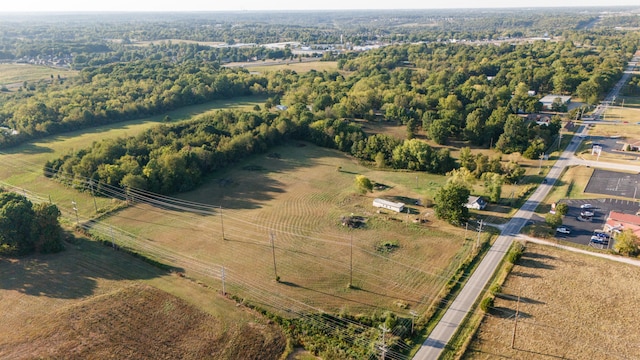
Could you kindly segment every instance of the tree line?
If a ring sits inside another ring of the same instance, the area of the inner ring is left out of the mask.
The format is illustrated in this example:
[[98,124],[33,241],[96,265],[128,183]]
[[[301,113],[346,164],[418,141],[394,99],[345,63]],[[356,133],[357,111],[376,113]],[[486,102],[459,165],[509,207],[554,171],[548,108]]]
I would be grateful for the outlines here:
[[388,151],[381,161],[393,168],[426,171],[443,174],[454,167],[455,163],[446,149],[434,149],[420,140],[393,140],[382,135],[367,137],[358,124],[350,121],[333,119],[315,120],[312,113],[305,107],[294,107],[278,114],[268,110],[256,111],[223,110],[201,115],[192,120],[176,124],[156,126],[134,137],[103,140],[85,148],[45,163],[44,174],[83,190],[102,192],[102,187],[138,188],[166,194],[191,190],[201,183],[203,176],[242,160],[251,154],[267,152],[270,148],[289,139],[306,140],[321,146],[338,149],[365,160],[375,156],[382,149],[373,145],[367,149],[361,149],[364,143],[374,144],[379,139],[388,139]]
[[217,67],[213,64],[185,62],[179,64],[150,60],[141,60],[128,63],[112,64],[84,69],[75,82],[55,83],[33,91],[24,91],[0,94],[2,105],[0,109],[0,124],[18,131],[19,135],[11,135],[0,131],[0,146],[9,146],[38,137],[162,113],[177,108],[219,99],[263,93],[268,82],[267,78],[244,71]]

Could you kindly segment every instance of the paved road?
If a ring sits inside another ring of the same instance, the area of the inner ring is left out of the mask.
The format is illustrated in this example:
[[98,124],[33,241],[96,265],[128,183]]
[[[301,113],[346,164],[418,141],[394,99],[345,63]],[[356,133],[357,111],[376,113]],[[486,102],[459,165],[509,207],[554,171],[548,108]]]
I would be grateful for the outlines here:
[[[438,359],[447,344],[487,284],[514,239],[525,225],[531,218],[536,207],[547,195],[551,188],[566,166],[577,164],[628,170],[637,167],[640,171],[640,166],[607,163],[581,160],[573,156],[580,143],[580,138],[576,135],[557,161],[549,171],[546,184],[541,184],[514,216],[504,227],[500,235],[478,267],[424,343],[413,359],[418,360],[433,360]],[[607,96],[604,101],[609,101],[615,98],[627,79],[630,71],[636,63],[629,65],[624,75]],[[585,133],[587,129],[583,127],[576,133],[581,134]],[[603,110],[600,106],[595,114],[599,115]],[[634,57],[634,62],[639,61]]]
[[578,149],[579,141],[573,141],[565,150],[549,172],[547,176],[547,184],[541,184],[537,189],[504,227],[501,233],[479,266],[422,346],[414,358],[416,360],[426,360],[437,359],[448,342],[478,297],[480,295],[516,236],[531,218],[536,207],[546,196],[555,182],[560,176],[563,169],[573,161],[573,153]]

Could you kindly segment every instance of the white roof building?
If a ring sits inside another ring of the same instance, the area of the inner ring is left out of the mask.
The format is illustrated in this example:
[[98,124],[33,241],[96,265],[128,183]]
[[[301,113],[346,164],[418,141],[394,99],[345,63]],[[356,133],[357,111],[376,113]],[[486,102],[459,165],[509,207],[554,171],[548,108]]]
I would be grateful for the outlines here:
[[571,100],[571,96],[568,96],[551,94],[545,96],[539,100],[542,104],[543,105],[543,109],[549,110],[551,109],[553,104],[556,99],[560,99],[561,103],[567,105],[569,104]]
[[398,212],[402,212],[404,209],[404,205],[406,204],[399,202],[394,202],[378,198],[377,198],[373,200],[373,206],[390,210]]

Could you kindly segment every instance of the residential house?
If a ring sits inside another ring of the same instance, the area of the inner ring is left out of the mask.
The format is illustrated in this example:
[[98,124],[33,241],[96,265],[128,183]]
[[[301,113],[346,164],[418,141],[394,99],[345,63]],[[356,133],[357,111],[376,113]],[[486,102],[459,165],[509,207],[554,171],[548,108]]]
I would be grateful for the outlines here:
[[479,196],[469,196],[467,204],[465,204],[465,207],[471,209],[482,210],[486,208],[487,202]]

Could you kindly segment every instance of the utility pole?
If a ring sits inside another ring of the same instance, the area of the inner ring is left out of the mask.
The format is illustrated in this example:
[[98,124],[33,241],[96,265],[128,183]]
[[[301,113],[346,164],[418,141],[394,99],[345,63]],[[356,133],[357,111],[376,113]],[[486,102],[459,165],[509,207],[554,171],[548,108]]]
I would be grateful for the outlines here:
[[113,228],[110,224],[110,233],[112,242],[112,246],[115,250],[115,244],[113,230]]
[[411,309],[410,314],[412,318],[411,327],[411,334],[415,333],[414,332],[414,326],[415,318],[417,317],[418,313],[416,311],[412,310]]
[[224,229],[223,219],[222,206],[219,206],[220,218],[221,224],[222,240],[225,240]]
[[274,236],[273,232],[270,232],[270,239],[272,250],[273,260],[274,272],[276,281],[279,282],[279,278],[277,273],[276,262],[275,253]]
[[75,212],[76,220],[76,224],[78,227],[79,223],[79,220],[77,204],[74,200],[72,200],[73,209]]
[[415,180],[416,178],[416,188],[418,188],[418,177],[417,174]]
[[96,214],[98,213],[98,209],[97,204],[95,197],[95,193],[93,180],[92,179],[90,180],[91,192],[94,204]]
[[466,222],[465,227],[464,239],[466,242],[467,238],[468,224],[468,223],[469,222]]
[[515,317],[514,326],[512,337],[511,348],[513,349],[515,345],[516,333],[517,329],[517,325],[519,314],[519,308],[520,298],[520,294],[518,294],[517,304],[516,309]]
[[222,290],[222,295],[225,295],[226,297],[225,277],[225,270],[224,266],[221,266],[221,272]]
[[562,129],[560,129],[559,132],[558,148],[558,150],[560,150],[562,137]]
[[479,248],[480,244],[480,240],[482,229],[483,224],[483,220],[481,219],[479,223],[478,233],[477,236],[476,248]]
[[380,344],[379,348],[381,351],[381,360],[385,360],[386,354],[388,350],[385,342],[386,334],[386,333],[390,331],[384,324],[383,324],[378,327],[382,330],[381,336],[382,334],[381,345]]
[[541,173],[541,169],[542,161],[544,157],[544,153],[542,153],[541,155],[540,153],[539,162],[539,169],[538,173],[540,174]]
[[351,235],[350,240],[350,277],[349,286],[350,288],[353,287],[353,277],[352,279],[353,271],[353,235]]

